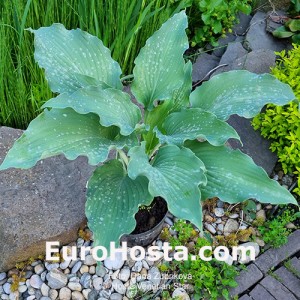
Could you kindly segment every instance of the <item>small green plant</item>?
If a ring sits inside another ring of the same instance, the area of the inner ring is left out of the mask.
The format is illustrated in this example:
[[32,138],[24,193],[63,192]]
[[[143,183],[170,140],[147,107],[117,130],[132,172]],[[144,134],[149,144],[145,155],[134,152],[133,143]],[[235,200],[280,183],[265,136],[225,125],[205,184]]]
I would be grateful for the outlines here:
[[[230,299],[228,288],[238,286],[234,278],[238,275],[238,271],[235,266],[231,266],[223,262],[218,261],[214,259],[210,261],[202,261],[198,255],[200,248],[204,246],[211,246],[212,244],[207,239],[200,237],[191,224],[186,222],[183,220],[178,220],[174,225],[172,229],[176,231],[178,238],[174,238],[170,239],[170,245],[174,247],[177,246],[182,246],[189,247],[189,243],[194,243],[193,249],[189,248],[189,255],[187,261],[172,261],[167,264],[163,264],[165,269],[182,275],[182,280],[179,281],[183,284],[193,284],[195,291],[194,299],[218,299],[221,297],[224,299]],[[210,254],[206,252],[205,255]]]
[[277,29],[272,32],[273,36],[277,37],[278,38],[291,38],[293,43],[300,44],[300,19],[288,19],[283,26],[278,27]]
[[284,106],[268,105],[265,111],[254,118],[252,123],[255,130],[259,130],[263,136],[271,140],[271,150],[277,154],[280,162],[285,173],[295,173],[298,177],[298,187],[293,191],[299,195],[300,195],[300,179],[299,175],[300,171],[300,115],[299,107],[300,93],[300,71],[299,67],[300,61],[300,45],[294,45],[294,48],[290,52],[283,51],[276,54],[280,57],[275,67],[271,69],[271,73],[281,81],[290,85],[297,99]]
[[245,201],[242,205],[242,209],[245,214],[250,216],[252,218],[250,219],[255,219],[256,215],[256,205],[255,201],[251,200],[249,200]]
[[294,16],[298,15],[300,12],[300,0],[291,0],[290,2],[289,13]]
[[[202,230],[202,209],[200,200],[216,197],[230,203],[241,202],[251,197],[267,203],[296,203],[295,198],[275,181],[270,179],[262,168],[256,166],[251,158],[237,150],[229,149],[225,144],[229,138],[239,139],[238,133],[225,121],[234,113],[249,118],[257,114],[265,103],[285,104],[295,98],[290,87],[268,74],[258,75],[245,71],[233,71],[216,76],[191,92],[192,84],[191,76],[192,66],[190,62],[185,63],[183,55],[188,46],[186,13],[182,11],[170,19],[150,38],[135,60],[131,90],[136,99],[143,107],[143,114],[138,106],[132,102],[129,95],[122,91],[121,68],[110,56],[110,52],[98,38],[80,30],[67,30],[61,23],[31,31],[35,34],[35,58],[40,67],[44,68],[46,77],[53,92],[59,95],[43,104],[44,111],[37,117],[9,151],[0,168],[4,170],[11,167],[27,169],[33,166],[41,159],[61,154],[72,160],[84,154],[91,165],[98,165],[87,184],[86,216],[93,235],[95,246],[102,245],[108,249],[112,241],[118,243],[120,236],[133,230],[135,226],[134,216],[140,205],[149,205],[157,195],[167,200],[169,211],[179,218],[187,219]],[[111,149],[116,149],[115,159],[107,160]]]
[[287,243],[287,238],[291,231],[291,230],[286,228],[286,225],[291,222],[293,222],[297,218],[294,211],[287,209],[279,216],[271,220],[266,221],[263,226],[259,226],[258,229],[265,243],[270,244],[272,247],[277,248]]
[[178,233],[178,235],[175,239],[172,235],[169,240],[171,246],[175,247],[176,246],[182,245],[186,245],[189,240],[194,238],[198,237],[198,233],[191,224],[186,222],[183,220],[178,220],[174,225],[172,228],[174,230]]
[[193,0],[191,6],[187,8],[187,13],[189,17],[189,39],[191,42],[191,46],[203,46],[208,43],[214,46],[218,46],[217,40],[221,37],[224,37],[227,32],[232,32],[233,25],[238,22],[237,16],[238,12],[242,12],[248,15],[251,11],[251,7],[248,0],[217,0],[213,1],[207,0]]

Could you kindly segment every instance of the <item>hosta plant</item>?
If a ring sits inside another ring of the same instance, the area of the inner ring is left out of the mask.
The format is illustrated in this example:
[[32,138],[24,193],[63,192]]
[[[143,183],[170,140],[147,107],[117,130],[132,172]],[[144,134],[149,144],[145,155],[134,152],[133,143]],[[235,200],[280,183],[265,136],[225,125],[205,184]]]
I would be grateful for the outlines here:
[[[57,24],[31,31],[35,34],[35,58],[41,68],[45,68],[45,75],[53,92],[59,94],[44,104],[44,110],[31,124],[10,150],[1,166],[1,170],[13,167],[26,169],[35,165],[38,160],[61,154],[72,160],[81,155],[87,156],[89,164],[97,166],[87,185],[86,214],[90,228],[94,231],[94,244],[108,247],[111,241],[118,241],[121,235],[131,232],[135,226],[134,216],[140,205],[149,205],[155,196],[160,196],[167,201],[169,210],[179,218],[187,219],[201,229],[202,225],[201,201],[216,196],[230,203],[240,202],[250,198],[269,203],[296,203],[290,193],[268,177],[263,169],[255,165],[252,159],[238,150],[231,150],[225,144],[229,138],[239,139],[238,133],[225,122],[232,113],[249,118],[257,114],[263,105],[270,102],[280,105],[287,103],[295,97],[289,86],[280,82],[271,75],[257,75],[244,71],[233,71],[216,76],[192,92],[191,63],[184,61],[183,55],[188,46],[186,33],[187,19],[184,10],[168,20],[148,41],[135,60],[131,90],[140,106],[134,104],[127,93],[123,92],[120,77],[121,69],[99,39],[81,30],[66,30],[63,25]],[[114,159],[108,160],[109,151],[116,149]]]

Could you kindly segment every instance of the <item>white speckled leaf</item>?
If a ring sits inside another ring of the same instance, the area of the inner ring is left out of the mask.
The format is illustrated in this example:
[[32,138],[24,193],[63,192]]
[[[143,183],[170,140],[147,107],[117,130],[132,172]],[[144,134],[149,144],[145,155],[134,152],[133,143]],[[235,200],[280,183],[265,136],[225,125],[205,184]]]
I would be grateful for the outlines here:
[[207,140],[211,144],[217,146],[224,144],[229,138],[239,139],[237,132],[229,125],[225,122],[220,120],[213,114],[197,108],[183,109],[182,111],[173,113],[168,116],[162,126],[163,134],[156,128],[155,130],[156,134],[159,139],[161,144],[166,143],[171,144],[182,145],[185,140],[193,140],[199,138]]
[[264,105],[268,103],[283,105],[295,99],[295,97],[290,86],[281,82],[271,75],[267,74],[258,75],[244,70],[237,70],[227,72],[214,76],[208,81],[204,83],[190,94],[190,101],[192,106],[214,113],[219,119],[226,120],[233,114],[237,114],[246,118],[250,118],[258,114]]
[[139,204],[148,205],[152,202],[153,198],[148,191],[148,180],[144,177],[138,177],[134,180],[128,177],[126,172],[123,168],[122,163],[117,160],[111,160],[102,166],[98,167],[93,174],[88,183],[87,190],[86,214],[88,221],[89,228],[93,231],[94,246],[103,246],[108,250],[110,242],[116,242],[117,246],[119,243],[119,238],[124,234],[129,234],[134,230],[136,223],[134,216],[138,210]]
[[101,40],[94,36],[80,29],[72,30],[68,30],[61,24],[54,24],[49,27],[42,27],[37,30],[29,30],[35,34],[35,51],[34,56],[40,67],[45,69],[45,74],[52,91],[60,93],[67,92],[72,92],[86,85],[84,78],[77,75],[85,75],[94,79],[95,82],[104,83],[114,88],[121,89],[122,85],[120,79],[121,69],[117,62],[111,58],[110,50],[104,46]]
[[190,150],[185,148],[181,149],[173,145],[169,145],[161,147],[150,164],[148,156],[145,153],[145,143],[143,142],[141,146],[134,147],[129,151],[130,161],[128,167],[128,174],[130,178],[134,179],[140,176],[144,176],[148,178],[149,182],[149,192],[154,197],[158,196],[162,197],[167,201],[169,210],[177,217],[189,220],[199,228],[202,228],[202,214],[200,200],[201,196],[198,186],[206,183],[205,168],[203,164]]
[[181,108],[190,106],[189,99],[190,94],[192,89],[192,65],[191,61],[189,61],[185,64],[184,71],[184,81],[182,85],[179,89],[175,90],[173,94],[172,99],[174,102],[173,106],[171,111],[174,112],[179,111]]
[[180,88],[184,80],[184,70],[185,66],[183,54],[188,47],[188,40],[185,31],[187,27],[187,18],[185,12],[183,11],[175,15],[162,25],[162,27],[149,38],[144,46],[135,60],[135,66],[133,71],[134,79],[132,86],[132,92],[138,101],[144,105],[147,109],[152,110],[154,100],[163,100],[171,98],[174,90]]
[[64,154],[67,159],[73,160],[82,155],[87,156],[91,165],[95,165],[106,160],[108,156],[110,149],[116,147],[120,149],[127,145],[137,144],[135,138],[131,136],[125,137],[118,135],[119,129],[113,126],[108,128],[100,125],[98,116],[91,113],[84,115],[79,114],[68,107],[67,109],[58,109],[46,110],[30,123],[28,128],[18,140],[13,144],[0,168],[2,170],[13,167],[25,169],[30,168],[36,164],[38,160],[54,156],[60,154]]
[[185,146],[189,148],[203,161],[207,171],[207,185],[201,188],[201,195],[203,200],[214,197],[218,197],[222,200],[231,203],[241,202],[250,198],[254,198],[261,202],[277,204],[292,203],[297,204],[296,200],[285,188],[281,186],[275,181],[269,178],[267,174],[262,168],[257,166],[250,157],[238,150],[232,150],[224,146],[215,147],[206,142],[202,143],[195,141],[185,142]]
[[86,114],[91,112],[97,114],[100,118],[101,125],[108,127],[108,126],[115,125],[119,127],[121,135],[129,135],[134,131],[136,124],[141,120],[141,114],[140,110],[131,100],[129,95],[119,90],[113,89],[112,88],[102,89],[101,87],[89,86],[78,90],[71,94],[67,93],[60,94],[58,97],[51,99],[44,104],[43,108],[47,107],[58,108],[65,108],[69,107],[81,114]]
[[192,79],[191,75],[192,71],[192,65],[189,60],[185,65],[185,70],[184,81],[181,87],[173,92],[172,99],[166,100],[157,105],[153,110],[149,112],[145,121],[150,126],[151,130],[147,134],[143,136],[146,143],[146,150],[151,152],[158,142],[155,132],[152,131],[156,127],[159,129],[161,129],[162,124],[166,118],[170,113],[178,111],[185,107],[189,107],[189,97],[192,87]]

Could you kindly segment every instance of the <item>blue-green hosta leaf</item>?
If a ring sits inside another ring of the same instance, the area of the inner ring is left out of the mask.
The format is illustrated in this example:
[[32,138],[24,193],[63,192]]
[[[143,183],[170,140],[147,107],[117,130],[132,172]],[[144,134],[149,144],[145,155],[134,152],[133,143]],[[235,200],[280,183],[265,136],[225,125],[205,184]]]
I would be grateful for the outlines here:
[[184,70],[184,81],[181,87],[178,89],[174,91],[172,98],[174,102],[173,106],[171,111],[174,112],[178,111],[182,108],[190,106],[189,99],[190,94],[192,89],[192,64],[189,60],[185,65]]
[[264,105],[268,103],[283,105],[295,99],[295,97],[290,86],[281,82],[273,76],[269,74],[257,75],[244,70],[236,70],[220,74],[213,77],[208,81],[204,83],[190,94],[190,101],[193,107],[197,107],[215,114],[219,119],[226,120],[233,114],[237,114],[244,117],[249,118],[253,117],[258,114]]
[[147,115],[145,122],[150,125],[151,130],[143,136],[146,143],[146,149],[147,153],[152,151],[158,143],[158,138],[153,130],[156,126],[160,130],[163,122],[170,113],[178,111],[183,108],[189,106],[189,98],[190,92],[192,88],[192,79],[191,75],[192,71],[192,65],[190,61],[186,63],[184,73],[185,71],[184,81],[181,87],[173,92],[172,98],[162,102],[151,111]]
[[147,40],[146,44],[141,50],[135,61],[135,66],[133,71],[134,79],[132,86],[132,91],[137,100],[144,105],[147,109],[152,110],[154,100],[163,100],[171,98],[174,90],[179,88],[182,84],[184,80],[184,64],[183,53],[188,47],[188,40],[185,31],[187,27],[187,18],[185,12],[183,11],[175,15],[162,25],[162,27],[157,31]]
[[185,140],[193,140],[199,138],[207,140],[211,145],[218,146],[223,144],[230,138],[239,139],[239,136],[233,128],[225,122],[220,120],[213,114],[197,108],[183,109],[182,111],[173,113],[168,116],[162,126],[164,134],[160,132],[157,128],[155,130],[156,134],[159,139],[161,144],[166,143],[171,144],[182,145]]
[[160,196],[167,201],[169,210],[176,216],[190,221],[200,228],[202,225],[202,214],[200,200],[201,196],[198,186],[206,183],[205,168],[203,164],[190,150],[185,148],[181,149],[173,145],[168,145],[159,149],[152,162],[149,163],[149,159],[145,152],[145,143],[143,142],[141,146],[134,147],[129,151],[130,161],[128,167],[128,176],[133,179],[143,176],[147,177],[149,181],[149,192],[153,197]]
[[64,154],[68,159],[73,160],[82,155],[87,156],[90,164],[95,165],[106,160],[108,156],[110,149],[116,147],[120,149],[127,145],[133,145],[137,141],[131,136],[125,137],[117,135],[119,131],[117,127],[104,127],[100,125],[98,116],[91,113],[84,115],[76,113],[73,109],[68,108],[66,109],[56,109],[46,110],[30,123],[28,128],[9,151],[0,169],[3,170],[11,167],[27,169],[35,165],[38,160],[54,156],[60,154]]
[[128,177],[127,173],[123,169],[122,163],[117,160],[112,160],[107,163],[97,168],[89,180],[87,188],[86,217],[87,216],[89,227],[93,232],[94,244],[97,246],[101,245],[108,249],[110,242],[114,242],[119,243],[119,238],[124,234],[131,233],[134,229],[136,224],[134,216],[138,209],[139,205],[149,205],[153,198],[148,191],[148,180],[144,177],[138,177],[134,180]]
[[42,27],[37,30],[29,30],[35,34],[35,51],[34,56],[40,67],[45,69],[45,74],[52,91],[60,93],[67,92],[72,92],[86,85],[84,78],[77,75],[80,74],[90,77],[100,84],[102,82],[112,87],[121,89],[122,85],[120,79],[121,69],[117,62],[111,58],[110,50],[104,46],[101,40],[79,29],[73,30],[68,30],[61,24],[54,24],[49,27]]
[[121,135],[129,135],[134,131],[136,124],[141,120],[141,114],[140,110],[131,100],[129,95],[119,90],[110,88],[104,89],[100,87],[91,86],[79,89],[72,94],[66,93],[61,94],[55,98],[51,99],[44,104],[43,108],[47,107],[58,108],[65,108],[69,107],[81,114],[86,114],[91,112],[99,115],[101,125],[108,127],[108,126],[115,125],[119,127]]
[[297,203],[294,198],[285,188],[280,186],[277,182],[269,178],[267,174],[262,168],[257,166],[250,157],[238,150],[232,150],[224,146],[215,147],[206,142],[202,143],[195,141],[185,142],[185,146],[189,148],[195,153],[197,157],[201,159],[207,169],[207,185],[201,188],[201,194],[203,200],[214,197],[218,197],[222,200],[231,203],[241,202],[250,198],[254,198],[261,202],[266,203],[280,204],[289,203]]

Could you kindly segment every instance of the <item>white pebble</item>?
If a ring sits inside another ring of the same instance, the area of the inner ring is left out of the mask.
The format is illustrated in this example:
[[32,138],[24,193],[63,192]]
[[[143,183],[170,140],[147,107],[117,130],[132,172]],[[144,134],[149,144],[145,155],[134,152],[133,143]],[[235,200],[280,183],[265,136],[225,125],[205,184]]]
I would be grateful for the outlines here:
[[216,232],[216,229],[210,224],[209,223],[205,223],[204,226],[207,230],[213,234],[217,233]]
[[130,276],[130,268],[125,266],[126,267],[122,268],[119,274],[119,279],[123,281],[123,282],[127,282],[129,280]]
[[165,221],[168,225],[173,226],[174,223],[173,222],[168,216],[167,218],[166,216]]
[[32,275],[32,277],[30,279],[30,284],[33,288],[38,289],[40,289],[43,283],[43,282],[39,276],[37,275]]
[[100,290],[101,290],[103,282],[103,278],[99,277],[95,278],[93,280],[93,285],[95,289],[99,291]]
[[38,275],[40,275],[45,269],[43,265],[41,264],[39,264],[34,267],[34,272]]
[[78,291],[73,291],[72,294],[72,300],[84,300],[84,298],[82,294]]
[[60,289],[59,294],[59,299],[62,300],[70,300],[71,298],[71,290],[69,288],[65,287],[64,287]]
[[49,295],[50,288],[44,283],[43,283],[41,287],[41,291],[42,295],[48,297]]
[[215,208],[214,213],[216,216],[216,217],[220,217],[219,218],[223,216],[224,216],[225,213],[223,208],[217,208],[219,207]]
[[92,255],[87,255],[84,261],[84,264],[88,266],[91,266],[96,264],[97,262],[93,257]]
[[234,219],[238,218],[239,216],[239,214],[235,213],[233,215],[232,213],[229,217],[229,218]]
[[190,298],[186,291],[182,288],[176,288],[172,294],[172,298],[176,298],[177,297],[181,299],[182,300],[190,300]]
[[119,279],[115,279],[114,281],[113,279],[112,285],[113,289],[118,293],[123,295],[124,293],[125,295],[126,289],[124,285]]
[[78,272],[82,265],[82,262],[81,261],[77,261],[73,267],[72,268],[71,273],[74,274]]

